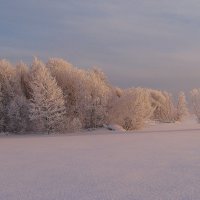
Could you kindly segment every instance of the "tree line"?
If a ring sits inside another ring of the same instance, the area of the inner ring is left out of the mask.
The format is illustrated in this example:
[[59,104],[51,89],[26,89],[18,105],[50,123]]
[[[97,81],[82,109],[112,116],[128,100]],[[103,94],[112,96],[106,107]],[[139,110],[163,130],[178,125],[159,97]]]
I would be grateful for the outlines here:
[[[66,132],[101,127],[106,124],[117,124],[128,130],[141,129],[148,120],[152,120],[162,122],[169,122],[181,121],[186,116],[188,112],[185,94],[181,91],[175,103],[171,94],[167,92],[145,88],[136,88],[122,89],[110,85],[104,73],[99,68],[94,68],[86,70],[75,67],[63,59],[53,58],[44,63],[36,57],[30,65],[21,62],[14,66],[8,60],[0,60],[0,132],[22,133],[33,132]],[[200,120],[200,90],[196,89],[191,92],[195,114]]]

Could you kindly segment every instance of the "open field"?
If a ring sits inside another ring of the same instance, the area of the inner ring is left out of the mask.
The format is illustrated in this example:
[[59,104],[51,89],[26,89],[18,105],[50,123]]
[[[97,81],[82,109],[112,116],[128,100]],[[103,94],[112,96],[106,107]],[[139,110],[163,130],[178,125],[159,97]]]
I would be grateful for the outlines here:
[[193,200],[200,199],[200,125],[193,121],[187,121],[182,124],[168,124],[153,126],[145,129],[136,133],[119,133],[103,130],[96,131],[97,134],[90,133],[85,135],[63,136],[12,136],[0,138],[0,199],[3,200]]

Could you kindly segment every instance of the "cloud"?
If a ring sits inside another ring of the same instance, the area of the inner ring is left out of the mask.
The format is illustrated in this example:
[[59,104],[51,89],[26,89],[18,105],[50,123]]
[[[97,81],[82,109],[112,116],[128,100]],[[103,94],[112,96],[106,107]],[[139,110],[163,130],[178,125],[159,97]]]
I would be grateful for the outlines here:
[[86,67],[96,65],[100,66],[106,72],[113,83],[122,86],[140,85],[145,86],[152,86],[171,89],[182,90],[191,87],[198,87],[198,83],[197,77],[200,72],[198,68],[200,64],[199,54],[200,46],[200,5],[197,0],[176,0],[172,1],[162,0],[135,0],[131,1],[127,0],[122,1],[118,0],[103,0],[99,1],[89,0],[70,0],[66,1],[62,0],[55,1],[51,0],[29,0],[31,1],[22,0],[10,1],[2,0],[0,10],[0,20],[1,30],[0,41],[1,45],[0,50],[1,57],[5,57],[13,61],[24,59],[28,61],[32,60],[32,54],[40,55],[41,59],[46,59],[52,56],[59,56],[68,59],[76,65]]

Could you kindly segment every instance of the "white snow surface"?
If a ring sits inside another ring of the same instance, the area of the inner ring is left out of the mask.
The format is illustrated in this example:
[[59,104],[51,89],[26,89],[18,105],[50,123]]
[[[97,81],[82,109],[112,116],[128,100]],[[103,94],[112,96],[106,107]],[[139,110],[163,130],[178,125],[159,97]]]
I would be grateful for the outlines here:
[[104,129],[105,128],[109,130],[116,131],[126,131],[122,126],[115,124],[110,124],[108,125],[104,125]]
[[85,134],[49,136],[6,136],[0,138],[0,200],[200,200],[200,125],[193,120],[187,120],[186,122],[173,124],[156,124],[136,132],[114,132],[103,129]]

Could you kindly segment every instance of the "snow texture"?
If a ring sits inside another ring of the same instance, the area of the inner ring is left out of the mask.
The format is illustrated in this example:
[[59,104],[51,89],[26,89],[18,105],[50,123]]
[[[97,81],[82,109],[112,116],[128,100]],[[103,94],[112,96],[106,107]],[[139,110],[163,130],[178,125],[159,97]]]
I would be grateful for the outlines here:
[[171,124],[152,125],[144,130],[135,132],[114,132],[103,129],[86,134],[46,136],[9,136],[0,138],[0,199],[3,200],[107,200],[195,200],[200,199],[200,126],[194,120],[188,121],[183,124],[179,123]]

